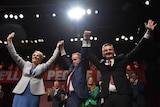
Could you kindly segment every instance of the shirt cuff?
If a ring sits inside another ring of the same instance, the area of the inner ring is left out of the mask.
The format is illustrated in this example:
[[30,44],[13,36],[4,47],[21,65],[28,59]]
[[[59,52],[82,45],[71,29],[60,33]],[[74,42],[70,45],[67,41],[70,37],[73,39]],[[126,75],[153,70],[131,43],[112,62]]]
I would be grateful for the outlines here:
[[146,33],[145,32],[144,38],[149,39],[150,38],[150,34]]
[[65,49],[61,49],[63,50],[60,50],[61,53],[61,57],[62,56],[66,55]]
[[144,38],[149,39],[151,35],[151,32],[148,30],[147,30],[144,36]]
[[91,47],[91,41],[89,40],[83,40],[82,43],[82,47]]

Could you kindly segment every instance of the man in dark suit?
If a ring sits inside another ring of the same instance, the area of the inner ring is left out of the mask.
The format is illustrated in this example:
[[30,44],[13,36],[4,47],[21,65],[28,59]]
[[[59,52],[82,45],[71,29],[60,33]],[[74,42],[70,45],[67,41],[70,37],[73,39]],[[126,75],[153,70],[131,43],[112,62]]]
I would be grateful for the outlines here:
[[132,88],[133,92],[132,97],[132,107],[146,107],[146,103],[144,95],[145,85],[143,81],[138,79],[138,74],[136,72],[132,72],[130,77],[130,81]]
[[[64,61],[62,62],[66,62],[64,64],[68,70],[68,75],[66,81],[66,91],[68,95],[66,101],[66,107],[81,107],[83,99],[86,98],[87,98],[88,94],[87,82],[86,78],[86,74],[88,66],[86,65],[88,65],[87,60],[84,60],[86,56],[85,56],[83,52],[81,52],[81,54],[78,52],[73,53],[71,57],[71,61],[72,60],[71,62],[66,55],[65,48],[64,50],[64,46],[65,45],[61,45],[61,48],[60,49],[62,58]],[[62,43],[63,44],[64,44],[64,42],[63,40]]]
[[102,85],[101,96],[105,98],[104,107],[131,107],[131,99],[132,89],[130,84],[126,76],[126,67],[133,58],[135,58],[135,56],[144,46],[147,42],[149,37],[150,37],[150,32],[153,31],[156,25],[152,20],[148,20],[148,23],[145,23],[145,28],[146,26],[147,31],[143,37],[138,44],[132,51],[125,55],[124,54],[116,55],[115,52],[113,45],[109,43],[105,43],[102,47],[102,52],[103,60],[102,58],[100,62],[97,57],[92,53],[90,49],[91,45],[90,40],[91,31],[85,31],[83,35],[82,48],[85,52],[87,57],[100,71],[102,75]]

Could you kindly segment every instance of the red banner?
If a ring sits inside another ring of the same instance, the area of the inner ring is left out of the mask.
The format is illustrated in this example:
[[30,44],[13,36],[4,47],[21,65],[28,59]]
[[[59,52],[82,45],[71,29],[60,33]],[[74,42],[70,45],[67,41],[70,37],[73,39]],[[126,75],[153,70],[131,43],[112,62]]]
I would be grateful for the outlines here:
[[[0,71],[0,83],[14,83],[19,82],[17,81],[21,78],[22,72],[23,71],[2,71],[4,70]],[[67,72],[69,71],[65,70],[56,70],[58,71],[52,70],[50,70],[46,72],[43,78],[45,80],[66,80]],[[101,79],[101,75],[99,71],[97,70],[88,70],[87,73],[86,78],[88,78],[90,76],[94,76],[94,77],[97,82]]]

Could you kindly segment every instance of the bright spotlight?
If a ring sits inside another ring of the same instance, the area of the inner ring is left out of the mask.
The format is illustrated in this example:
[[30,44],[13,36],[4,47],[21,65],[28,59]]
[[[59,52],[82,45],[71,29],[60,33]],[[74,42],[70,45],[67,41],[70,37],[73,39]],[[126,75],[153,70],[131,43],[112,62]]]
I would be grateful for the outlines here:
[[121,39],[117,38],[114,40],[118,41]]
[[125,36],[123,35],[122,34],[121,39],[125,39]]
[[18,19],[18,16],[16,15],[14,15],[14,19]]
[[56,14],[54,13],[51,15],[54,17],[56,17]]
[[78,38],[74,38],[74,41],[78,41]]
[[73,9],[72,9],[68,12],[68,16],[72,19],[76,19],[77,20],[81,19],[84,14],[85,16],[85,10],[78,7]]
[[151,4],[150,3],[149,0],[146,0],[145,3],[147,5]]
[[94,37],[94,40],[97,41],[99,39],[96,37]]
[[28,43],[30,41],[26,40],[25,39],[25,43]]
[[86,13],[87,11],[87,14],[91,14],[91,9],[87,9]]
[[24,15],[23,14],[19,14],[20,19],[24,18]]
[[34,40],[34,43],[38,43],[38,41],[36,40]]
[[14,17],[13,14],[11,14],[8,16],[12,19]]
[[91,35],[90,40],[93,40],[93,37]]
[[30,43],[33,43],[33,40],[31,40]]
[[5,46],[7,43],[7,41],[4,41]]
[[128,41],[128,38],[126,37],[123,39],[126,41]]
[[24,40],[21,40],[21,43],[24,43]]
[[132,36],[130,36],[129,39],[132,40],[135,38]]
[[95,10],[95,14],[98,14],[100,12],[97,10]]
[[80,41],[83,41],[83,38],[80,38]]
[[9,17],[6,13],[4,16],[5,20],[6,19]]
[[72,38],[69,40],[72,42],[75,40]]
[[40,18],[40,14],[36,14],[35,16],[36,18]]

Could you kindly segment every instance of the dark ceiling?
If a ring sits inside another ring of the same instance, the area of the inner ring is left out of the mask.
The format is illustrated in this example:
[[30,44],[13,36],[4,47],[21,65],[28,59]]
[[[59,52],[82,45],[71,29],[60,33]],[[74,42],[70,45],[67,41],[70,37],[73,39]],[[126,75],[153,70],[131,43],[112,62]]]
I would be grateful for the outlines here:
[[[69,40],[71,37],[75,37],[78,34],[82,35],[83,31],[86,29],[92,31],[93,36],[98,36],[98,41],[93,42],[94,51],[100,56],[100,48],[102,44],[109,41],[115,44],[117,49],[118,53],[123,52],[127,52],[133,48],[135,43],[141,38],[145,31],[144,24],[149,19],[153,19],[156,23],[160,24],[160,6],[158,6],[158,0],[151,0],[151,5],[147,6],[144,3],[145,0],[0,0],[0,39],[5,40],[7,36],[10,32],[15,31],[16,33],[15,37],[13,41],[18,51],[21,55],[25,56],[29,55],[36,49],[42,50],[46,55],[51,55],[55,47],[58,40],[64,39],[66,44],[65,45],[69,54],[75,51],[79,51],[81,43],[80,42],[70,43]],[[77,4],[82,6],[83,8],[95,10],[95,9],[99,10],[99,14],[95,15],[96,14],[85,16],[83,20],[77,21],[70,20],[67,16],[66,13],[69,7],[77,6]],[[132,42],[127,42],[115,43],[114,38],[122,35],[133,35],[136,41]],[[46,43],[36,44],[20,44],[20,39],[35,39],[38,38],[44,38]],[[11,19],[4,19],[4,14],[9,13],[18,14],[22,13],[25,15],[24,19],[17,20]],[[158,34],[160,33],[159,29],[159,25],[155,29],[154,43],[155,49],[159,48],[159,39]],[[1,52],[0,59],[3,60],[6,56],[7,51],[4,45],[0,44],[0,48]],[[34,18],[35,13],[40,13],[41,15],[39,19]],[[57,15],[54,19],[51,15],[54,11]]]

